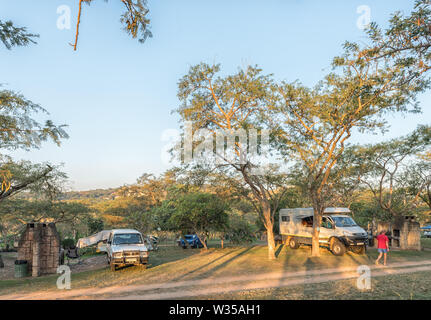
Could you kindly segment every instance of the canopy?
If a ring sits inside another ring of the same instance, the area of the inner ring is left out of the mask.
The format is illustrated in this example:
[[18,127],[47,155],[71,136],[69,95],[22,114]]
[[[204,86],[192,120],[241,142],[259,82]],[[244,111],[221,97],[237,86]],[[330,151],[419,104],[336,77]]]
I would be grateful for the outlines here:
[[423,227],[420,229],[431,230],[431,225]]

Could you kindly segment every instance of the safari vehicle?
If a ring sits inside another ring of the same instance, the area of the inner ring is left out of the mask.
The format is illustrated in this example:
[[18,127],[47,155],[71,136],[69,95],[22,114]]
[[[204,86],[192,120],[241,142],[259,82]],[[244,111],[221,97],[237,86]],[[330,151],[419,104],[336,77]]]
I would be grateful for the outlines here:
[[115,271],[117,267],[129,265],[139,265],[146,266],[148,262],[148,250],[144,242],[143,236],[139,231],[131,229],[115,229],[110,232],[106,245],[107,259],[112,271]]
[[[362,254],[365,253],[368,240],[367,232],[356,224],[354,220],[348,214],[352,212],[347,208],[327,208],[324,213],[320,229],[319,242],[321,246],[329,248],[334,255],[340,256],[344,254],[348,249],[356,253]],[[290,248],[297,249],[301,245],[311,245],[312,240],[314,208],[297,208],[295,209],[281,209],[279,216],[279,225],[283,243],[288,244]]]

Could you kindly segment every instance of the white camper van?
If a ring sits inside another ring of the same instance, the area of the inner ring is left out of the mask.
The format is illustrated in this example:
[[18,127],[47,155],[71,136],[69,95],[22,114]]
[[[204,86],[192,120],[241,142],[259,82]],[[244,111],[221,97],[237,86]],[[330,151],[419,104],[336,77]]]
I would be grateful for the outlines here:
[[[334,255],[342,255],[349,249],[356,253],[364,253],[366,249],[368,236],[366,231],[357,225],[349,214],[350,210],[347,208],[327,208],[324,213],[320,230],[319,241],[321,245],[329,248]],[[291,249],[296,249],[303,244],[311,245],[313,220],[314,212],[313,208],[297,208],[295,209],[281,209],[279,216],[279,227],[283,242],[289,245]]]

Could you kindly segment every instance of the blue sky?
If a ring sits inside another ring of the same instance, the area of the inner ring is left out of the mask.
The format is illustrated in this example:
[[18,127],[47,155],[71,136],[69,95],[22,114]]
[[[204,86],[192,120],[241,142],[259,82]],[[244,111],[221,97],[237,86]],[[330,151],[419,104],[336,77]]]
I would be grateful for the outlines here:
[[[71,180],[70,187],[77,190],[114,187],[133,182],[144,172],[161,173],[167,168],[161,161],[161,151],[165,143],[160,140],[163,130],[179,128],[178,117],[170,112],[179,104],[176,96],[178,80],[188,71],[189,67],[202,61],[222,63],[223,72],[232,72],[249,64],[258,64],[267,73],[274,73],[277,79],[292,81],[298,79],[306,85],[314,85],[329,69],[331,58],[341,52],[341,45],[345,40],[360,41],[366,38],[356,24],[359,14],[356,9],[363,4],[370,7],[372,20],[384,25],[391,13],[398,10],[408,13],[413,6],[413,1],[399,0],[313,0],[272,0],[264,1],[242,0],[148,0],[154,37],[141,44],[125,34],[119,21],[122,5],[119,0],[95,0],[91,6],[84,6],[77,52],[68,44],[73,42],[78,0],[53,0],[45,1],[23,0],[0,0],[0,19],[13,21],[40,35],[38,44],[9,51],[0,47],[0,81],[9,89],[17,90],[49,111],[51,119],[58,123],[68,123],[70,138],[59,148],[49,142],[39,150],[14,152],[15,157],[40,162],[64,163],[64,168]],[[431,111],[427,104],[431,101],[431,94],[423,94],[421,100],[424,114],[406,117],[396,116],[390,118],[391,130],[386,136],[354,136],[352,142],[369,142],[405,134],[411,131],[420,123],[429,123]],[[69,5],[72,13],[71,30],[59,30],[56,25],[58,17],[57,8],[62,5]]]

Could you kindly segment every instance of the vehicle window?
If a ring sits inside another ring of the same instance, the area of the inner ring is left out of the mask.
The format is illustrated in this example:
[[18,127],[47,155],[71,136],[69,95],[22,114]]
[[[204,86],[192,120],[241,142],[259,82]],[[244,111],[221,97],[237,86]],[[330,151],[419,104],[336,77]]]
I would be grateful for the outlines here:
[[285,222],[289,222],[290,221],[290,217],[288,216],[282,216],[282,221]]
[[302,225],[306,227],[312,227],[313,225],[313,217],[306,217],[302,219]]
[[339,227],[350,227],[357,226],[357,225],[351,217],[342,217],[332,216],[332,218],[334,221],[336,226]]
[[126,234],[115,234],[113,239],[113,243],[114,245],[129,244],[143,244],[142,239],[140,235],[136,233],[130,233]]
[[332,229],[332,227],[333,227],[331,222],[328,218],[324,217],[322,219],[321,227],[327,228],[328,229]]

